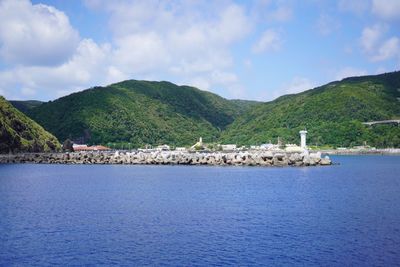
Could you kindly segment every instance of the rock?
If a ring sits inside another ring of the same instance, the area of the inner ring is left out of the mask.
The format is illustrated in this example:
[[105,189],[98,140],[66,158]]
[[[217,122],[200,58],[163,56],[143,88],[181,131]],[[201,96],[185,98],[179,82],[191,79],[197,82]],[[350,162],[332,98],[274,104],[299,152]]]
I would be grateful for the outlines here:
[[325,157],[321,159],[320,164],[322,166],[331,165],[332,163],[329,157],[330,156],[325,156]]
[[312,153],[308,154],[306,151],[301,154],[297,153],[288,153],[282,152],[272,153],[271,151],[235,152],[194,153],[186,152],[164,151],[158,151],[154,152],[117,152],[113,153],[107,152],[97,152],[49,153],[38,153],[30,154],[30,153],[11,155],[0,155],[0,163],[6,163],[10,162],[19,163],[41,163],[64,164],[162,164],[205,165],[219,165],[252,166],[302,166],[331,165],[331,160],[327,157],[321,159],[321,153]]

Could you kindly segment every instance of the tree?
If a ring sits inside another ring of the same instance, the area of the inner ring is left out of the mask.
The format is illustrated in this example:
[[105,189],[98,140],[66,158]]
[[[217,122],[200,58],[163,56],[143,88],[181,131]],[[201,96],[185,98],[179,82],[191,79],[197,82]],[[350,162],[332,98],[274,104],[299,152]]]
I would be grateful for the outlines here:
[[70,139],[66,139],[63,143],[63,144],[62,148],[64,152],[74,152],[73,145],[72,141]]

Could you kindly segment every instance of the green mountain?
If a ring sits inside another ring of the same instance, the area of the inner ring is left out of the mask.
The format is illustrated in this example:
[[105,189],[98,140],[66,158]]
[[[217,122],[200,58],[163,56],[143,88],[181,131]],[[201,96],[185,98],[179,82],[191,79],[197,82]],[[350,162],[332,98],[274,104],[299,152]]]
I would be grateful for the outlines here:
[[271,102],[264,103],[253,107],[233,122],[222,135],[221,140],[225,142],[232,142],[242,144],[258,144],[270,141],[275,142],[279,136],[285,143],[299,143],[299,130],[307,128],[309,143],[317,145],[326,144],[337,146],[346,146],[367,144],[380,147],[391,146],[400,147],[400,127],[396,125],[387,125],[365,126],[363,122],[400,118],[400,71],[379,75],[348,78],[341,81],[333,82],[323,86],[297,94],[283,96]]
[[193,144],[200,136],[207,142],[235,143],[248,145],[264,143],[269,141],[276,142],[279,136],[285,143],[299,143],[299,131],[306,128],[308,132],[308,144],[315,145],[349,146],[367,144],[379,147],[393,146],[400,147],[400,127],[391,124],[366,126],[362,122],[400,118],[400,71],[385,74],[372,76],[354,77],[335,82],[297,94],[283,96],[273,101],[265,103],[241,100],[227,100],[217,95],[187,86],[180,86],[167,82],[155,82],[130,80],[103,87],[96,87],[45,103],[19,103],[15,106],[23,104],[22,110],[61,140],[68,138],[88,143],[110,145],[110,143],[131,143],[132,147],[141,147],[147,144],[155,145],[165,143],[177,146]]
[[31,109],[41,105],[43,103],[42,101],[32,100],[21,101],[13,100],[9,100],[10,103],[16,108],[25,114],[27,114]]
[[167,82],[154,82],[130,80],[103,87],[96,87],[48,102],[29,110],[29,115],[46,129],[62,140],[69,138],[85,142],[108,145],[110,143],[131,143],[133,148],[149,144],[155,145],[165,143],[178,146],[194,144],[200,136],[206,141],[212,142],[217,140],[224,129],[233,122],[237,116],[257,104],[253,102],[241,101],[230,101],[212,93],[203,91],[189,86],[180,86]]
[[54,136],[47,132],[40,126],[15,108],[8,102],[4,98],[0,96],[0,153],[17,152],[33,152],[52,151],[60,148],[60,144]]

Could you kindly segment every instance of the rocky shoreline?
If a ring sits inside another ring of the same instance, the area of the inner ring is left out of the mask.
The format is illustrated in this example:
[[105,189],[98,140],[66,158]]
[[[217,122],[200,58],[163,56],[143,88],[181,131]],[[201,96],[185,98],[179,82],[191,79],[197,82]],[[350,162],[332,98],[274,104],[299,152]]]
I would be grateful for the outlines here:
[[130,152],[120,152],[85,152],[63,153],[27,153],[0,155],[0,163],[24,163],[47,164],[129,164],[134,165],[138,164],[157,165],[190,165],[231,166],[320,166],[331,165],[332,163],[328,156],[322,157],[320,152],[314,153],[310,153],[306,151],[302,153],[266,152],[194,152],[168,151],[160,151],[144,152],[140,151]]

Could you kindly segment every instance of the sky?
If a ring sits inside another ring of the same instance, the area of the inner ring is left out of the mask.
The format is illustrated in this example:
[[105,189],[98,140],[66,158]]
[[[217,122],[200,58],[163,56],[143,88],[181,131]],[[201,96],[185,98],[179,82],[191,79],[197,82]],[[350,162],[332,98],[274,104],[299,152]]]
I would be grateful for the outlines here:
[[181,85],[189,85],[218,94],[229,99],[242,99],[269,101],[285,94],[300,92],[344,77],[384,73],[400,69],[400,0],[256,0],[252,1],[240,0],[113,0],[0,0],[0,94],[8,99],[19,100],[35,99],[46,101],[95,86],[103,86],[128,79],[161,81],[165,80]]

